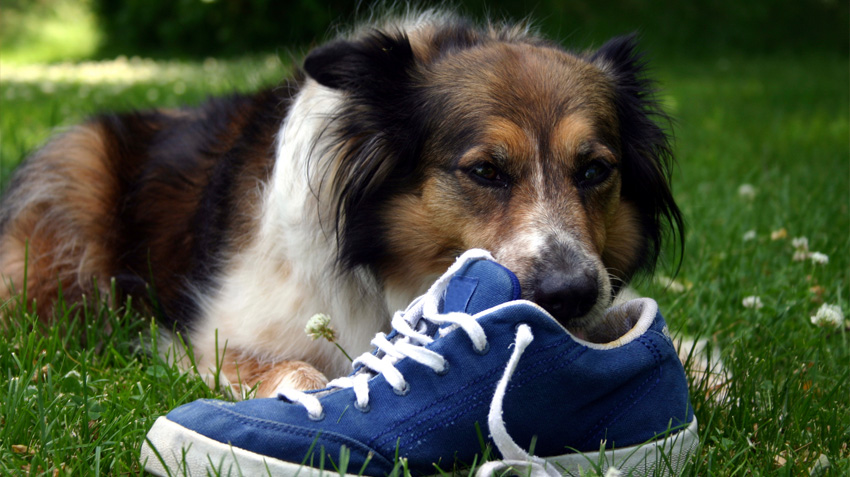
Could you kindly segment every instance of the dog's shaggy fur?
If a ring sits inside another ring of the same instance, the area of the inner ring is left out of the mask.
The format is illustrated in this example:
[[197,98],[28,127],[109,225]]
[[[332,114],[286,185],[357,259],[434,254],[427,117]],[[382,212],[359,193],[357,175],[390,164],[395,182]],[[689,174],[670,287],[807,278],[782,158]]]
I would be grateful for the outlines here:
[[57,136],[22,165],[11,182],[0,211],[0,300],[24,286],[44,317],[49,317],[60,288],[66,300],[77,300],[114,279],[120,292],[145,302],[162,320],[189,335],[201,369],[215,368],[216,345],[226,349],[221,369],[232,382],[260,383],[259,395],[271,395],[278,386],[318,387],[324,374],[344,374],[349,363],[331,344],[310,340],[303,331],[306,320],[318,311],[331,315],[342,347],[353,353],[364,351],[375,332],[387,327],[389,314],[419,294],[467,248],[486,248],[518,275],[525,297],[538,302],[578,336],[587,336],[617,290],[637,273],[654,267],[665,230],[682,231],[682,220],[668,185],[671,157],[660,111],[632,37],[614,39],[593,52],[569,52],[518,25],[476,25],[448,14],[427,13],[365,27],[309,52],[300,71],[277,88],[249,95],[215,99],[197,108],[100,115]]

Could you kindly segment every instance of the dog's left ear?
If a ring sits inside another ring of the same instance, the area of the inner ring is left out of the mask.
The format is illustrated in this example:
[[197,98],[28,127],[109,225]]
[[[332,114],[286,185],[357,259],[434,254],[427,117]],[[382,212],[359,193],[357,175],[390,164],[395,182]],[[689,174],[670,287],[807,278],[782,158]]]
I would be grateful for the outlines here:
[[684,226],[681,214],[673,198],[670,181],[674,160],[666,127],[672,122],[657,101],[655,83],[646,76],[646,62],[637,47],[635,34],[611,39],[590,56],[588,60],[608,75],[612,81],[615,93],[615,105],[618,116],[623,178],[622,191],[623,197],[636,205],[642,215],[644,234],[649,240],[645,256],[644,268],[651,270],[654,266],[662,247],[663,225],[668,225],[673,236],[678,238],[680,259],[684,244]]
[[371,91],[375,92],[390,89],[395,85],[403,84],[414,64],[414,54],[407,36],[399,31],[393,35],[380,31],[375,31],[362,38],[353,41],[345,40],[336,41],[317,48],[310,52],[304,61],[304,69],[308,75],[324,86],[354,93]]

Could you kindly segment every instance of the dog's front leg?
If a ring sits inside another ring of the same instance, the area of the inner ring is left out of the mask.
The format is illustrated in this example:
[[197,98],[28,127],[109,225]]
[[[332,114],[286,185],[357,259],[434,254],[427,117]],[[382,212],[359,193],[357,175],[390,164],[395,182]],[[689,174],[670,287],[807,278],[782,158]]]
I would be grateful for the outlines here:
[[320,389],[326,386],[328,380],[323,373],[307,362],[295,360],[273,361],[265,361],[242,351],[227,349],[218,367],[208,367],[209,373],[203,376],[211,387],[215,386],[216,369],[218,373],[218,386],[223,389],[231,389],[234,398],[243,399],[250,397],[274,397],[284,388],[295,389],[303,391]]

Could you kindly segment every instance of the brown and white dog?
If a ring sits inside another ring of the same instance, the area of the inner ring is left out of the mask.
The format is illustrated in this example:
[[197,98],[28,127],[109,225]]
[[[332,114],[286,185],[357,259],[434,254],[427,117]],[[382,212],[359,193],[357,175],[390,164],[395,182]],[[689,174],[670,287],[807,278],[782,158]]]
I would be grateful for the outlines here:
[[3,200],[0,215],[0,301],[25,286],[43,316],[50,316],[59,289],[71,302],[114,280],[120,293],[144,300],[163,321],[189,335],[200,369],[215,369],[216,346],[226,350],[221,369],[229,381],[260,386],[258,395],[271,395],[279,385],[311,389],[348,370],[347,359],[329,343],[310,340],[303,331],[307,319],[318,311],[332,316],[340,345],[351,353],[366,351],[372,335],[388,326],[390,314],[419,294],[467,248],[485,248],[518,276],[525,297],[537,302],[580,337],[592,328],[619,289],[636,273],[654,268],[665,231],[682,232],[682,220],[668,184],[672,158],[660,111],[632,37],[615,38],[594,52],[570,52],[518,25],[477,25],[449,14],[428,12],[361,28],[308,53],[301,70],[278,87],[254,94],[215,99],[197,108],[100,115],[53,138],[18,169]]

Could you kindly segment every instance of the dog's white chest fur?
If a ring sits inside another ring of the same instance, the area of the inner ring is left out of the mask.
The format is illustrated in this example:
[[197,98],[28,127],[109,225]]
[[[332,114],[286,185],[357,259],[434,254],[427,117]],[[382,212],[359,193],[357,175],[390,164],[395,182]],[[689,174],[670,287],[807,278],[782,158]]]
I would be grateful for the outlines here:
[[[313,342],[305,333],[304,328],[309,318],[318,312],[331,316],[331,326],[337,331],[338,343],[352,356],[367,351],[370,340],[377,331],[387,327],[392,310],[387,308],[381,287],[366,271],[338,273],[336,237],[329,223],[321,223],[327,212],[326,201],[332,200],[327,187],[323,188],[326,168],[332,166],[321,153],[324,147],[321,135],[326,128],[328,119],[341,101],[339,93],[309,81],[295,101],[277,137],[277,156],[271,182],[263,192],[264,199],[258,232],[251,242],[223,267],[220,288],[212,293],[202,292],[203,313],[192,333],[192,341],[204,367],[214,369],[216,330],[219,337],[227,337],[226,348],[270,362],[310,356],[312,364],[329,376],[345,375],[350,369],[348,360],[335,346],[323,340]],[[391,294],[395,303],[408,303],[416,294],[397,291]],[[219,338],[218,349],[225,347],[224,338]]]

